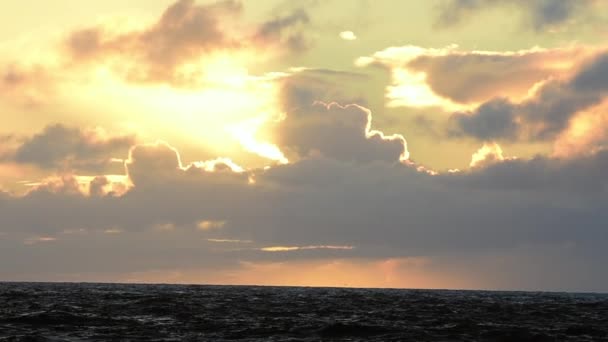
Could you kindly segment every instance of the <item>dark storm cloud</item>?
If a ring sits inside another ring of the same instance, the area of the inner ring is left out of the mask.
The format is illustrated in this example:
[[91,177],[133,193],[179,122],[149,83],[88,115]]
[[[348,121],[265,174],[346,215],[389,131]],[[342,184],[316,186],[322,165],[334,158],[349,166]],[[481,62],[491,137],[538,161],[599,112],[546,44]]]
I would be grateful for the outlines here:
[[457,128],[456,134],[464,134],[483,140],[495,139],[528,140],[550,140],[563,131],[568,127],[569,120],[581,111],[599,104],[605,97],[608,90],[608,55],[604,52],[585,65],[569,80],[554,80],[546,82],[532,97],[520,103],[514,103],[509,100],[500,98],[491,100],[483,104],[472,112],[455,114],[451,117]]
[[55,124],[46,127],[43,131],[22,141],[4,156],[3,160],[27,164],[32,164],[45,169],[58,169],[103,172],[108,166],[112,157],[123,157],[126,152],[136,141],[133,136],[106,136],[101,132],[92,130],[88,131],[59,124]]
[[445,0],[440,3],[440,11],[437,23],[441,26],[451,26],[460,23],[467,17],[481,10],[495,6],[506,6],[510,5],[519,7],[530,16],[531,24],[534,29],[538,31],[551,27],[562,24],[581,12],[596,1],[594,0],[582,0],[578,1],[564,0]]

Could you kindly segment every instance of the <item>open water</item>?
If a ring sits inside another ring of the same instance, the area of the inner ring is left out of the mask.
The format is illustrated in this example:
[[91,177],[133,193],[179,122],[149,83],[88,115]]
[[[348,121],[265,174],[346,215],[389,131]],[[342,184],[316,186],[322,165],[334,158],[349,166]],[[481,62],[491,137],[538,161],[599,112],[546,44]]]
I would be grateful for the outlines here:
[[233,286],[145,285],[53,283],[0,283],[0,341],[519,341],[608,341],[608,296],[599,294],[419,290],[322,288]]

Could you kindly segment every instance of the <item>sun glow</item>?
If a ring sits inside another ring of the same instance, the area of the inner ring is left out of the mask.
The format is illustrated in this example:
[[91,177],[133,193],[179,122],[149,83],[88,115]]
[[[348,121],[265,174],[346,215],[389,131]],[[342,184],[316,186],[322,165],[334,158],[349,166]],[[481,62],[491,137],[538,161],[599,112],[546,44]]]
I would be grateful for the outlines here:
[[242,122],[233,126],[229,130],[234,138],[235,137],[247,151],[254,153],[269,159],[277,161],[282,164],[288,163],[288,159],[284,155],[280,149],[275,145],[267,142],[261,142],[256,139],[256,134],[259,130],[261,126],[269,120],[268,117],[256,117]]
[[[180,75],[189,75],[187,83],[148,83],[128,82],[107,65],[96,68],[91,77],[85,84],[69,89],[81,95],[80,100],[86,103],[99,103],[98,111],[104,110],[104,118],[109,113],[114,119],[112,123],[136,129],[144,139],[157,139],[186,141],[202,148],[218,156],[232,155],[245,151],[282,163],[287,161],[279,149],[274,145],[258,130],[264,123],[279,117],[277,75],[249,75],[243,55],[232,55],[222,54],[194,63],[183,65],[177,70]],[[91,94],[95,94],[95,98],[90,98]]]

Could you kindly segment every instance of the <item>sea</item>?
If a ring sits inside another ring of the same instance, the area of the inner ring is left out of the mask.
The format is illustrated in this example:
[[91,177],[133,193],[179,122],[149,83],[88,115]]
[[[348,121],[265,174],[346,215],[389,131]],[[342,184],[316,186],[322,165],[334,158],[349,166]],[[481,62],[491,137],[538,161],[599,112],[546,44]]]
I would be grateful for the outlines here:
[[608,295],[566,293],[377,289],[239,286],[103,284],[84,283],[0,283],[0,341],[264,341],[571,341],[608,341]]

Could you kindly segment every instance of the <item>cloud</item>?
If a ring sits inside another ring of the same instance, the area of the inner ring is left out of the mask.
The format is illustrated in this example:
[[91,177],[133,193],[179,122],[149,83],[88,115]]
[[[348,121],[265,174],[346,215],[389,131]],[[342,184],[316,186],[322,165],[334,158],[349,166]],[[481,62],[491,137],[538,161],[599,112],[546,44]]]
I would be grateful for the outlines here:
[[608,101],[603,99],[602,103],[587,110],[580,112],[570,120],[568,127],[557,136],[554,143],[553,154],[559,157],[565,157],[593,153],[608,147]]
[[36,244],[41,243],[53,242],[57,240],[56,238],[52,237],[42,237],[36,236],[38,237],[33,237],[25,239],[24,244],[27,245],[32,245]]
[[240,3],[230,0],[221,1],[213,4],[201,5],[196,4],[194,0],[179,0],[167,8],[156,23],[143,30],[124,33],[120,32],[114,33],[103,27],[88,28],[73,32],[69,36],[65,43],[68,52],[76,62],[115,56],[124,58],[123,65],[128,65],[127,75],[131,80],[145,81],[172,80],[180,77],[178,68],[185,62],[194,60],[213,51],[239,45],[238,40],[228,36],[224,31],[222,20],[238,16],[241,10]]
[[537,31],[539,31],[565,24],[570,20],[587,11],[590,6],[601,2],[594,0],[583,0],[579,1],[559,0],[517,0],[513,1],[501,0],[446,0],[441,3],[437,24],[441,27],[449,27],[463,22],[465,18],[470,16],[487,8],[499,6],[507,6],[511,5],[516,7],[529,16],[531,26]]
[[21,63],[8,63],[10,64],[0,65],[0,98],[8,103],[15,103],[29,107],[35,107],[48,101],[49,97],[54,94],[56,90],[54,84],[56,77],[50,69],[42,65],[30,65]]
[[3,156],[3,160],[18,163],[34,165],[43,169],[66,170],[85,172],[102,172],[110,167],[115,157],[124,155],[136,140],[134,136],[120,135],[112,136],[100,129],[83,129],[71,127],[60,124],[46,126],[43,131],[21,141]]
[[208,71],[205,67],[209,59],[243,58],[249,64],[265,55],[282,52],[300,52],[308,46],[300,27],[309,23],[308,14],[302,9],[298,9],[286,15],[254,25],[243,24],[241,19],[242,3],[234,0],[226,0],[208,4],[198,4],[193,0],[178,0],[167,8],[158,20],[147,28],[123,32],[105,26],[91,27],[72,32],[65,41],[65,47],[74,62],[79,63],[90,61],[105,62],[114,70],[131,81],[142,82],[166,82],[178,85],[190,85],[200,81],[197,76]]
[[[474,168],[464,174],[455,173],[450,175],[448,181],[457,183],[462,182],[468,186],[487,189],[501,189],[505,191],[521,190],[525,191],[558,194],[574,196],[589,200],[587,209],[596,208],[598,203],[593,203],[596,198],[605,196],[606,177],[603,176],[603,169],[608,166],[608,150],[601,150],[594,153],[574,156],[567,158],[557,158],[538,156],[528,160],[511,158],[506,158],[501,162],[487,163],[483,168]],[[553,198],[558,202],[560,197]]]
[[292,108],[284,119],[277,124],[277,145],[288,154],[293,154],[300,158],[318,155],[340,160],[356,162],[368,162],[376,160],[390,162],[397,162],[408,159],[409,155],[405,139],[400,135],[385,136],[382,132],[371,129],[372,114],[368,109],[354,104],[343,106],[336,103],[327,104],[320,102],[314,102],[307,105]]
[[264,247],[260,248],[261,251],[268,252],[289,252],[298,251],[326,249],[331,250],[351,250],[355,248],[352,246],[346,246],[326,245],[322,245],[316,246],[312,245],[310,246],[274,246]]
[[471,159],[470,166],[472,168],[486,166],[493,163],[500,162],[505,160],[502,149],[497,143],[493,142],[494,143],[484,143],[482,147],[473,154]]
[[[271,249],[299,253],[267,253],[263,250],[239,251],[239,258],[266,260],[259,253],[273,254],[266,257],[292,260],[316,258],[319,253],[341,253],[343,258],[382,259],[408,257],[437,259],[466,256],[471,264],[488,255],[498,255],[525,246],[571,244],[573,251],[563,250],[559,256],[592,251],[605,260],[601,241],[605,241],[605,183],[606,153],[600,153],[575,160],[534,159],[497,161],[469,172],[432,176],[418,171],[410,165],[385,163],[358,164],[323,158],[312,158],[264,170],[252,170],[258,180],[252,185],[231,171],[209,172],[198,169],[180,167],[178,157],[168,146],[160,144],[133,151],[130,173],[135,187],[120,197],[89,197],[74,193],[63,193],[39,190],[22,197],[0,197],[0,222],[3,227],[20,227],[8,233],[27,232],[31,236],[55,236],[64,229],[121,230],[127,237],[135,231],[150,242],[139,247],[131,247],[130,253],[152,253],[161,241],[172,241],[184,250],[171,252],[184,257],[190,245],[204,253],[217,253],[213,260],[235,261],[231,246],[206,247],[207,239],[252,241],[251,248],[287,247]],[[203,220],[213,222],[226,221],[221,229],[200,231],[194,226]],[[172,222],[175,230],[153,233],[152,226]],[[158,181],[142,182],[134,169],[141,166],[149,178],[158,177]],[[355,246],[348,250],[323,249],[319,246]],[[153,258],[155,262],[177,267],[179,258],[169,262]],[[211,261],[202,258],[199,265],[210,266]],[[522,280],[519,286],[531,285]],[[130,264],[131,269],[138,269],[138,265]],[[202,234],[197,240],[192,234]],[[162,234],[163,239],[151,234]]]
[[388,100],[387,106],[392,107],[404,106],[417,107],[422,107],[439,106],[449,108],[460,108],[459,104],[456,103],[435,93],[426,82],[426,75],[422,72],[408,69],[407,64],[421,56],[440,56],[449,53],[449,50],[453,49],[457,46],[452,45],[442,49],[428,49],[411,45],[399,47],[390,47],[384,50],[376,52],[371,56],[360,57],[355,61],[355,65],[360,67],[371,66],[378,66],[386,68],[391,72],[392,84],[387,86],[385,95]]
[[[574,246],[558,255],[563,258],[580,253],[596,253],[600,261],[606,259],[603,243],[607,238],[604,227],[606,195],[604,171],[608,165],[607,152],[601,152],[572,159],[537,158],[512,160],[501,156],[497,148],[481,153],[485,162],[468,171],[434,176],[417,170],[417,166],[379,158],[371,163],[361,163],[330,154],[313,155],[290,164],[236,172],[228,167],[209,170],[191,165],[182,165],[178,151],[164,143],[137,146],[132,149],[127,168],[133,187],[122,195],[91,196],[78,191],[39,188],[23,196],[0,195],[0,224],[10,236],[56,236],[67,229],[84,229],[97,235],[108,229],[121,230],[125,241],[145,237],[147,243],[129,247],[113,246],[120,253],[146,253],[157,263],[171,267],[179,267],[180,259],[197,260],[199,267],[213,267],[214,263],[227,264],[240,260],[310,260],[321,256],[378,260],[389,258],[426,258],[430,260],[445,258],[466,258],[468,263],[525,246]],[[217,243],[214,240],[251,241],[248,251]],[[176,259],[164,260],[152,256],[159,250],[176,252]],[[200,230],[197,226],[202,222],[222,222],[221,228]],[[259,249],[285,246],[290,253],[270,253]],[[154,227],[170,223],[174,228],[169,231],[157,231]],[[126,262],[125,269],[140,270],[141,264]],[[594,286],[608,286],[607,279],[594,279]],[[320,246],[354,246],[349,251]],[[344,114],[360,108],[335,107]],[[181,246],[179,252],[162,243]],[[67,179],[66,188],[75,187],[73,181]],[[62,236],[53,245],[67,243]],[[318,144],[321,152],[332,149]],[[358,125],[351,128],[362,132],[364,128]],[[535,260],[537,254],[523,260]],[[524,281],[518,286],[530,285]]]
[[358,39],[354,32],[350,31],[343,31],[339,33],[339,37],[344,40],[350,41]]
[[217,229],[221,228],[225,225],[226,221],[216,221],[204,220],[197,223],[197,228],[204,231],[212,229]]
[[476,51],[471,52],[452,50],[444,56],[421,56],[406,64],[409,69],[426,72],[426,81],[433,90],[438,94],[459,103],[474,103],[498,96],[503,96],[513,98],[523,98],[536,83],[551,78],[563,78],[575,67],[594,53],[595,49],[579,47],[572,48],[544,49],[539,48],[510,52]]
[[393,83],[386,88],[386,96],[389,106],[424,107],[439,106],[449,110],[461,110],[495,97],[507,97],[512,99],[523,100],[538,83],[551,79],[557,80],[570,77],[573,69],[577,68],[585,61],[604,50],[598,48],[578,47],[547,49],[537,48],[515,51],[462,51],[455,44],[442,48],[426,48],[410,45],[398,47],[390,47],[366,57],[361,57],[355,62],[359,66],[380,66],[389,69]]
[[452,118],[461,133],[483,140],[501,139],[516,140],[551,140],[568,128],[571,119],[579,113],[601,103],[608,91],[608,83],[604,77],[608,77],[608,54],[602,53],[583,65],[569,80],[550,80],[539,86],[530,97],[519,103],[515,103],[505,98],[496,98],[484,103],[471,112],[456,113]]
[[[351,85],[366,81],[367,77],[361,74],[331,70],[301,69],[282,80],[280,109],[285,115],[266,128],[277,146],[286,156],[288,160],[296,160],[312,156],[323,156],[346,161],[363,163],[375,161],[398,162],[408,159],[409,155],[405,138],[398,134],[388,135],[372,128],[372,114],[370,110],[354,103],[366,103],[363,99],[357,96],[353,97],[350,89],[339,86],[345,81]],[[330,98],[338,99],[340,102],[352,104],[341,105],[336,102],[322,102]]]
[[[294,30],[294,27],[308,24],[310,20],[308,13],[301,8],[295,10],[290,14],[267,21],[261,24],[254,39],[259,41],[264,44],[277,42],[286,47],[288,51],[302,51],[307,49],[308,45],[304,36],[300,30]],[[291,30],[286,36],[284,33]]]
[[[585,203],[603,195],[601,184],[605,182],[601,176],[607,160],[604,152],[574,160],[557,160],[545,158],[497,161],[469,172],[431,176],[409,165],[389,163],[355,164],[330,158],[310,158],[291,164],[273,167],[267,170],[252,170],[257,182],[250,184],[245,174],[228,171],[210,172],[193,167],[180,166],[178,154],[165,144],[139,146],[133,150],[128,169],[134,188],[120,197],[88,198],[77,193],[38,190],[23,197],[8,200],[14,205],[34,205],[46,203],[48,212],[57,212],[53,217],[80,221],[82,226],[100,219],[95,225],[131,230],[141,227],[172,222],[177,226],[192,224],[192,230],[200,222],[224,222],[220,233],[239,239],[251,239],[257,242],[288,246],[317,245],[354,245],[365,250],[378,243],[404,251],[422,253],[428,248],[462,248],[479,239],[489,246],[501,245],[504,241],[492,235],[509,236],[511,241],[529,241],[525,232],[540,221],[531,219],[533,209],[544,215],[560,208],[560,198],[566,201],[573,194],[579,194]],[[510,220],[488,226],[483,224],[513,215],[513,209],[528,216],[517,218],[518,227],[511,227]],[[449,244],[441,238],[448,221],[453,230]],[[585,208],[598,216],[601,204],[597,201]],[[22,211],[14,207],[0,217],[8,218]],[[568,225],[542,226],[547,231],[565,229]],[[474,213],[488,209],[491,215],[480,217]],[[65,210],[76,211],[78,215],[59,215]],[[572,236],[561,230],[569,238],[584,238],[584,234]],[[568,207],[567,212],[576,213],[579,207]],[[482,221],[472,226],[470,220],[474,217]],[[555,198],[550,204],[542,202],[547,197]],[[511,193],[511,189],[526,190],[521,193]],[[462,196],[467,196],[467,202],[458,202]],[[31,225],[34,232],[42,226]],[[591,232],[598,223],[589,225]],[[46,219],[42,211],[38,219]],[[430,211],[428,203],[434,203]],[[542,240],[542,234],[534,236]]]

